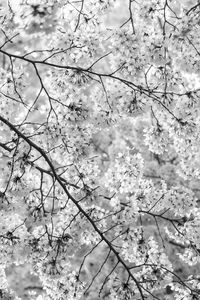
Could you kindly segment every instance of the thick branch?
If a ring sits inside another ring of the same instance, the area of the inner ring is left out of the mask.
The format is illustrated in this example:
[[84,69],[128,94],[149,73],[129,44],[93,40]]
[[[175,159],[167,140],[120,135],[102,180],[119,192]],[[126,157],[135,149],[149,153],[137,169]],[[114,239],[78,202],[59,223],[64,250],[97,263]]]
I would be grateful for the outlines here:
[[69,192],[60,177],[56,172],[55,168],[53,164],[45,152],[45,151],[32,141],[28,138],[11,123],[3,117],[0,114],[0,121],[4,123],[21,138],[25,141],[33,148],[39,152],[49,166],[55,179],[59,184],[62,188],[69,199],[74,203],[77,208],[86,218],[101,238],[108,246],[110,250],[114,253],[119,263],[123,264],[122,265],[125,269],[130,277],[135,283],[137,287],[140,294],[142,300],[145,300],[141,285],[140,285],[135,277],[134,277],[129,268],[121,257],[118,252],[110,242],[99,229],[96,224],[92,219],[85,211],[82,207],[77,201]]

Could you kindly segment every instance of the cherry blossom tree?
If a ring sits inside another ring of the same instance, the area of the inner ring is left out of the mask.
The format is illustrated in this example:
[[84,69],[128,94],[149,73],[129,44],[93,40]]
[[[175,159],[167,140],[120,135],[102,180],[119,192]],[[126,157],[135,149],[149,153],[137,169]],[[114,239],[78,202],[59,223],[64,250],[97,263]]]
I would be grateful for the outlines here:
[[30,0],[1,0],[0,7],[0,206],[0,298],[19,300],[19,296],[9,283],[7,270],[16,266],[29,267],[31,273],[38,278],[41,288],[35,292],[30,288],[29,299],[45,300],[84,299],[117,299],[197,300],[200,296],[200,278],[198,273],[200,260],[200,210],[199,206],[200,188],[200,75],[200,2],[193,0]]

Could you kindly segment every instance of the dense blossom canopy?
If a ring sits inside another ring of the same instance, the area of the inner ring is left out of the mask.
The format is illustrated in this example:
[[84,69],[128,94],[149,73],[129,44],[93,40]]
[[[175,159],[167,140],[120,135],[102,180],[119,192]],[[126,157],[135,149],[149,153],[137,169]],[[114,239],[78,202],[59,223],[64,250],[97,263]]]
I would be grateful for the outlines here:
[[[194,300],[200,299],[200,279],[199,275],[200,251],[200,209],[199,205],[200,187],[200,1],[194,0],[2,0],[0,6],[0,222],[0,299],[73,300],[84,299],[137,300]],[[20,267],[30,272],[37,282],[37,286],[28,286],[26,298],[15,289],[9,277],[13,270]]]

